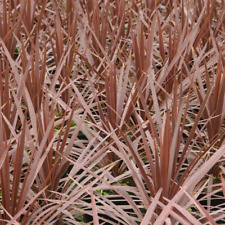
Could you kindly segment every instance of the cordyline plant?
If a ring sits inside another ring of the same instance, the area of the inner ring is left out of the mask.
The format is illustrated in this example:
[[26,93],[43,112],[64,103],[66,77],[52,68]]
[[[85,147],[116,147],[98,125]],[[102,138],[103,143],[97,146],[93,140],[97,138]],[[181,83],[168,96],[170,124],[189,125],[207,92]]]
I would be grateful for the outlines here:
[[140,225],[158,224],[225,224],[225,74],[225,50],[224,46],[225,20],[225,1],[209,0],[188,1],[184,0],[171,1],[129,0],[45,0],[41,1],[29,0],[0,0],[0,179],[0,224],[127,224]]

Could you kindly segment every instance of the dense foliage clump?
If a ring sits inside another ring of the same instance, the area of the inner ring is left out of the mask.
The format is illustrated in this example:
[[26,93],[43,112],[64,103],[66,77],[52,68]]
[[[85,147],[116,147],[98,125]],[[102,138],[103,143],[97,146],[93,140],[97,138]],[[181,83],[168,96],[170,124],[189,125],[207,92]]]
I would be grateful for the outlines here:
[[141,0],[137,1],[133,0],[21,0],[0,0],[0,213],[0,224],[120,224],[124,225],[173,224],[225,224],[225,77],[224,73],[225,65],[225,5],[223,0]]

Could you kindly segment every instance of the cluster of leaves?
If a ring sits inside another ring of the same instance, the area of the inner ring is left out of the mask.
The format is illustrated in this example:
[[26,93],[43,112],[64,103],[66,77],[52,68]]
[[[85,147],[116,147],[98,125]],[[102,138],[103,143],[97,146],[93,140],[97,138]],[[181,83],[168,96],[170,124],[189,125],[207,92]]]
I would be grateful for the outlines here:
[[0,224],[105,224],[140,225],[157,224],[214,224],[225,223],[225,78],[225,35],[225,3],[220,0],[157,0],[72,0],[28,0],[0,0],[0,182]]

